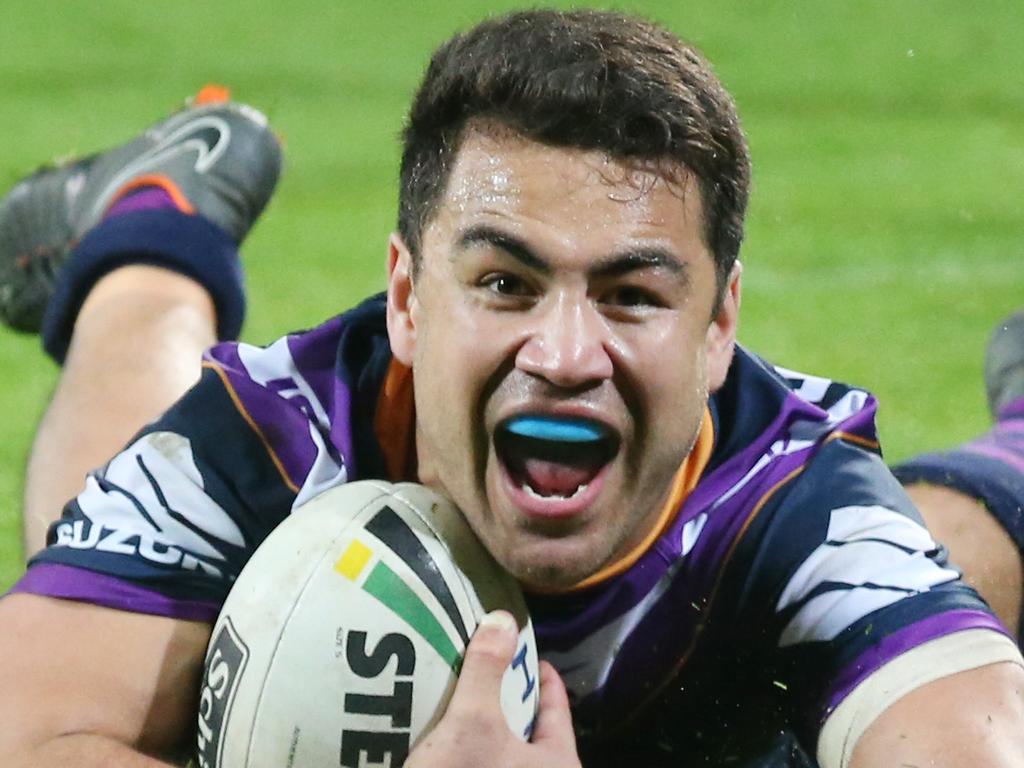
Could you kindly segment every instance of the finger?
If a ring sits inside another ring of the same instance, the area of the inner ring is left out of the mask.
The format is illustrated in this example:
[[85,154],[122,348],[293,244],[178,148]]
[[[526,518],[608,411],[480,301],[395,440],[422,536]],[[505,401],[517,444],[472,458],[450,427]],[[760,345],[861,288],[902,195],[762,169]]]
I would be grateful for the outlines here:
[[576,746],[568,695],[564,683],[555,668],[548,662],[540,661],[540,698],[537,722],[532,739],[533,743],[545,743],[560,749],[571,749],[575,754]]
[[492,710],[501,716],[500,695],[502,678],[515,653],[518,635],[518,627],[512,615],[504,611],[494,611],[484,616],[469,643],[453,696],[448,707],[448,714],[473,713],[478,714]]

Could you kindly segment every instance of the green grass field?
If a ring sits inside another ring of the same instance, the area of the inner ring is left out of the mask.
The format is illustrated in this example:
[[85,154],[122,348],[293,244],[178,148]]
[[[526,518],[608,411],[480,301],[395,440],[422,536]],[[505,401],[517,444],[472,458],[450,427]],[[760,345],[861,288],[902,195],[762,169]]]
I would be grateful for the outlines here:
[[[755,158],[755,185],[747,242],[742,341],[778,363],[871,387],[882,399],[881,425],[888,458],[965,440],[988,425],[980,373],[984,343],[993,323],[1024,302],[1024,6],[1016,0],[968,4],[951,0],[865,0],[829,3],[685,1],[619,3],[663,22],[702,47],[737,98]],[[7,3],[0,31],[0,190],[48,158],[98,149],[130,137],[208,80],[228,83],[239,97],[264,109],[287,142],[287,170],[277,196],[245,247],[252,304],[244,338],[262,343],[288,330],[310,325],[382,286],[384,245],[394,217],[397,141],[405,106],[432,48],[454,30],[514,4],[505,0],[404,3],[301,0],[292,3],[68,1],[51,3]],[[0,591],[22,570],[18,541],[23,471],[32,433],[58,372],[39,350],[38,340],[0,332]]]

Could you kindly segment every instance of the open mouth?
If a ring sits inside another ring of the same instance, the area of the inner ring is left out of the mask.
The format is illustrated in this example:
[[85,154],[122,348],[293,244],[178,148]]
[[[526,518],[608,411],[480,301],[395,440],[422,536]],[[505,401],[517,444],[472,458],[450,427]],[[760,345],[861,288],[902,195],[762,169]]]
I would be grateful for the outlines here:
[[604,424],[586,419],[545,415],[521,415],[510,418],[499,425],[495,435],[495,445],[498,457],[504,466],[513,484],[535,499],[549,501],[573,499],[584,494],[590,484],[619,451],[620,437]]

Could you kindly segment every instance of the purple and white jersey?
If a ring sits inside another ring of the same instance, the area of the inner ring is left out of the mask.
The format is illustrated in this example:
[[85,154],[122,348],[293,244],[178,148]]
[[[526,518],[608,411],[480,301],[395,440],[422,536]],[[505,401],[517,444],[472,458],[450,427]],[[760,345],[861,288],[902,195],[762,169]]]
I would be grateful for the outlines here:
[[[822,723],[849,692],[891,660],[928,641],[967,629],[1003,630],[977,595],[960,581],[879,456],[872,397],[862,390],[772,367],[740,348],[724,387],[710,399],[714,448],[700,480],[647,551],[627,570],[588,588],[560,595],[529,596],[541,654],[560,670],[570,690],[585,765],[697,764],[756,754],[782,730],[794,731],[812,754]],[[381,296],[310,331],[289,336],[265,348],[223,343],[208,352],[201,381],[89,481],[49,531],[49,547],[38,555],[15,589],[158,615],[213,621],[237,574],[260,542],[297,506],[335,484],[374,476],[398,480],[374,430],[391,361]]]

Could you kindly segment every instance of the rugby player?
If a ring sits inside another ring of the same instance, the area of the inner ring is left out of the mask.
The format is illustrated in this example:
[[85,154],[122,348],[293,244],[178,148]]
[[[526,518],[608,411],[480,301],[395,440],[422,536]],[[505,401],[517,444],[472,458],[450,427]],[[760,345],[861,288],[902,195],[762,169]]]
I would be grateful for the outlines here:
[[982,594],[999,617],[1017,635],[1018,645],[1024,637],[1024,629],[1021,625],[1021,605],[1024,598],[1021,552],[1024,547],[1024,311],[1018,311],[997,324],[987,347],[984,368],[988,403],[995,424],[988,432],[955,449],[920,455],[894,467],[894,474],[905,485],[910,496],[923,515],[935,538],[948,546],[951,560],[963,569],[963,577]]
[[[544,659],[541,709],[533,742],[520,744],[503,724],[496,687],[514,649],[506,615],[491,616],[473,638],[452,704],[442,722],[408,757],[411,766],[745,765],[772,766],[1024,765],[1024,668],[1007,629],[947,562],[902,488],[880,460],[872,397],[862,390],[773,366],[735,343],[750,159],[732,101],[698,53],[658,26],[611,13],[531,11],[487,21],[437,50],[411,109],[404,138],[398,228],[389,240],[387,294],[262,349],[234,342],[245,310],[236,249],[272,193],[280,165],[279,149],[261,114],[212,91],[124,147],[28,178],[8,195],[0,214],[4,267],[0,311],[16,328],[41,330],[46,350],[64,364],[60,385],[38,436],[28,475],[27,529],[72,497],[24,576],[0,604],[0,763],[153,766],[178,755],[196,720],[198,675],[212,623],[232,581],[255,547],[294,507],[334,485],[361,478],[416,479],[452,497],[491,552],[525,587]],[[124,441],[127,446],[78,488],[79,470],[102,463]]]

